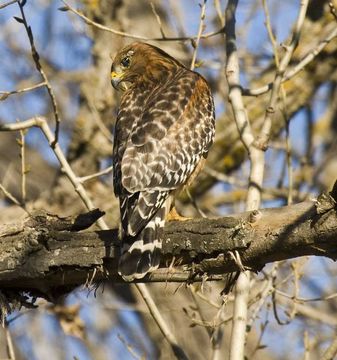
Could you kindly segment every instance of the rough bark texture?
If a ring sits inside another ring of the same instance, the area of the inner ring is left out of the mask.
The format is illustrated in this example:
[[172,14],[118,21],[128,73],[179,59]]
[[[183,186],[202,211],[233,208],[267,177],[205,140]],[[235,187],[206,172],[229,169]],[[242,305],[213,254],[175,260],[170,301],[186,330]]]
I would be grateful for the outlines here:
[[[222,280],[227,273],[239,270],[229,251],[239,250],[243,265],[254,271],[260,271],[266,263],[307,255],[324,256],[337,259],[337,223],[336,202],[330,194],[322,194],[315,203],[307,202],[276,209],[267,209],[254,213],[247,213],[216,219],[200,219],[181,222],[170,222],[165,229],[162,268],[146,277],[144,281],[189,281],[207,279]],[[64,293],[81,284],[91,284],[105,279],[116,282],[122,281],[115,270],[119,252],[117,230],[101,231],[81,231],[92,225],[103,213],[96,210],[74,218],[61,218],[41,212],[35,213],[21,221],[0,227],[0,286],[2,290],[31,291],[52,298],[54,294]],[[176,266],[170,267],[173,258]]]

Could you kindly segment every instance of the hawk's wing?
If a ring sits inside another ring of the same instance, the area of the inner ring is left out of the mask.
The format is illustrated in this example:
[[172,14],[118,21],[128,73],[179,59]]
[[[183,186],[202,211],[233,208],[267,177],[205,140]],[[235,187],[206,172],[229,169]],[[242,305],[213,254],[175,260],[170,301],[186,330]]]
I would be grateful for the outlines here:
[[[124,149],[120,149],[119,159],[121,160],[119,167],[121,184],[116,184],[131,193],[147,190],[153,191],[157,190],[162,191],[173,190],[186,183],[201,158],[206,155],[211,144],[214,134],[214,107],[212,97],[206,81],[198,74],[182,68],[174,77],[147,98],[146,102],[142,104],[136,100],[132,103],[134,107],[132,121],[124,122],[122,132],[123,142],[127,136],[127,140]],[[138,100],[142,100],[140,95]]]

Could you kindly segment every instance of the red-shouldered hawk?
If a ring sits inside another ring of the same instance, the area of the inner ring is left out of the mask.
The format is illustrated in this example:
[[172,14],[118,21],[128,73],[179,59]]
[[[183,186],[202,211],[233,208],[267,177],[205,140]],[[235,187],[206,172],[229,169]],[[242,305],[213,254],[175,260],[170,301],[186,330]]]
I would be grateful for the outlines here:
[[213,100],[210,89],[205,79],[197,73],[188,69],[179,62],[159,48],[145,43],[136,42],[122,49],[114,58],[111,71],[111,81],[114,88],[124,90],[116,121],[113,152],[114,190],[120,202],[122,249],[118,270],[119,274],[127,281],[141,278],[158,267],[160,262],[161,236],[166,216],[170,209],[174,194],[195,176],[198,166],[206,156],[213,141],[215,129]]

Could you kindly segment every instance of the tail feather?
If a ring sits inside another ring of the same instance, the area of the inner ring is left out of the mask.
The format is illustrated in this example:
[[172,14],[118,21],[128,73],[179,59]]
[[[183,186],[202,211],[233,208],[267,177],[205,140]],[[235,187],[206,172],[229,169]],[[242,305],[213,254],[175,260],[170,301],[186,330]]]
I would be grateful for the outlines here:
[[132,235],[127,235],[122,239],[123,243],[122,248],[122,254],[119,261],[118,272],[123,278],[124,280],[129,281],[142,278],[148,273],[158,268],[160,263],[160,257],[162,245],[161,237],[165,222],[165,218],[167,213],[167,208],[170,202],[166,201],[145,226],[141,231],[134,236]]
[[158,191],[148,191],[139,193],[136,206],[133,207],[132,211],[128,211],[128,217],[127,234],[134,237],[145,228],[151,226],[150,220],[157,215],[155,215],[158,211],[163,205],[169,196],[169,192],[165,191],[164,192]]

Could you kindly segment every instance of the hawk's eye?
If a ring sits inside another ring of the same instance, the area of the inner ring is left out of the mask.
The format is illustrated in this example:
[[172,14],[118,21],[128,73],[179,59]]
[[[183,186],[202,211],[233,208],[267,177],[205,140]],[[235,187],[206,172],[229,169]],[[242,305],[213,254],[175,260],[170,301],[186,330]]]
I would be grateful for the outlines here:
[[121,61],[121,65],[126,68],[128,68],[130,65],[130,58],[128,57],[124,57]]

